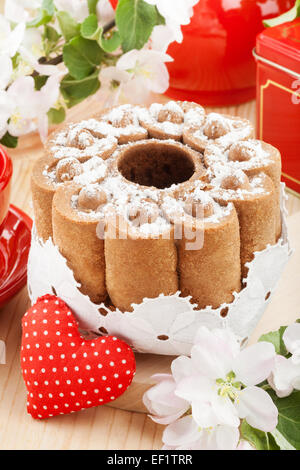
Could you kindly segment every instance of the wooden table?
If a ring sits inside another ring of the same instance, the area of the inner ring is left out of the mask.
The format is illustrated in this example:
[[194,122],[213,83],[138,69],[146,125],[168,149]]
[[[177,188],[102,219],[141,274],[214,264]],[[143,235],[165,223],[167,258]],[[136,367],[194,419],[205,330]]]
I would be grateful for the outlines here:
[[[28,305],[28,298],[25,288],[0,311],[0,339],[5,341],[7,350],[6,365],[0,365],[0,449],[157,449],[161,448],[161,436],[163,427],[155,424],[145,414],[125,411],[106,406],[90,409],[67,416],[60,416],[44,421],[35,421],[26,413],[26,394],[20,370],[19,358],[21,331],[20,320]],[[275,295],[264,317],[257,328],[253,338],[257,338],[262,333],[274,327],[291,322],[300,315],[300,294],[295,287],[296,277],[299,273],[299,247],[297,258],[293,259],[281,282],[279,293]],[[14,167],[12,194],[12,202],[32,216],[30,189],[30,174],[35,160],[41,155],[42,147],[36,134],[21,139],[19,148],[10,152],[13,159]],[[298,230],[300,226],[300,199],[290,194],[288,205],[289,215],[295,214],[291,223],[294,243],[298,240]],[[99,93],[97,99],[92,98],[70,112],[68,118],[70,120],[88,116],[92,101],[95,110],[95,102],[100,108],[104,99]],[[255,101],[239,106],[219,110],[230,114],[235,114],[255,120]]]

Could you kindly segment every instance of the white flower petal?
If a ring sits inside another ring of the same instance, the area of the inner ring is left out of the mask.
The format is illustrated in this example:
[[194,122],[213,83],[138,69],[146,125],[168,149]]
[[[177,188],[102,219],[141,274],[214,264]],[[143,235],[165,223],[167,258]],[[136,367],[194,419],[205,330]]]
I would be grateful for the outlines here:
[[240,418],[245,418],[248,423],[253,427],[261,430],[265,432],[271,432],[276,428],[278,420],[278,411],[276,407],[268,393],[262,389],[254,386],[251,386],[246,388],[239,393],[239,400],[236,405]]
[[109,0],[99,0],[97,4],[96,11],[99,23],[102,26],[104,26],[114,19],[115,15],[115,12],[111,5],[111,4]]
[[176,385],[175,394],[180,397],[190,402],[197,401],[210,402],[212,398],[216,392],[216,386],[214,382],[206,377],[198,375],[197,376],[193,376],[187,377],[179,381]]
[[285,331],[283,335],[283,340],[288,351],[294,355],[295,354],[297,358],[298,359],[295,358],[293,362],[298,363],[300,364],[300,323],[295,323],[293,324],[288,326]]
[[166,427],[163,433],[162,439],[165,445],[170,446],[181,446],[196,441],[199,432],[197,423],[193,420],[192,416],[187,416],[178,420]]
[[175,382],[171,376],[164,378],[157,384],[149,389],[143,396],[143,402],[151,414],[155,416],[152,417],[153,420],[162,424],[168,424],[184,414],[189,407],[189,403],[183,399],[175,395]]
[[237,427],[225,426],[226,425],[222,425],[218,426],[215,432],[216,433],[216,437],[217,449],[220,450],[235,450],[237,447],[239,440],[239,431]]
[[200,327],[196,335],[195,346],[193,346],[191,353],[192,360],[195,368],[197,370],[203,375],[212,379],[224,378],[232,369],[232,365],[234,357],[232,346],[227,337],[223,336],[225,333],[217,330],[210,331],[207,327]]
[[179,356],[172,362],[171,367],[172,374],[174,378],[175,382],[178,382],[184,378],[187,377],[191,376],[194,372],[195,370],[192,363],[191,359],[185,356]]
[[234,360],[232,369],[236,375],[236,379],[246,385],[255,385],[260,383],[266,379],[270,374],[274,365],[275,354],[276,355],[274,346],[270,343],[266,342],[259,342],[242,350],[238,356]]
[[5,89],[8,85],[10,81],[12,74],[13,71],[12,62],[8,54],[1,54],[0,57],[0,62],[1,66],[0,71],[0,89]]
[[277,355],[275,359],[274,366],[272,373],[268,380],[268,381],[271,386],[276,392],[277,395],[282,398],[291,394],[294,388],[299,388],[294,385],[297,385],[297,380],[300,380],[300,367],[294,364],[291,357],[288,359],[282,356]]
[[214,397],[212,404],[213,404],[213,408],[215,413],[218,417],[218,424],[227,425],[231,427],[238,427],[240,424],[240,420],[239,420],[237,411],[234,405],[230,399],[226,396],[221,396],[217,394]]
[[214,409],[210,401],[194,400],[192,403],[192,414],[195,421],[201,428],[208,428],[219,424],[219,418],[216,414]]
[[13,100],[9,97],[6,91],[0,90],[0,137],[1,139],[6,132],[8,127],[8,122],[7,122],[11,115],[14,109],[14,104]]

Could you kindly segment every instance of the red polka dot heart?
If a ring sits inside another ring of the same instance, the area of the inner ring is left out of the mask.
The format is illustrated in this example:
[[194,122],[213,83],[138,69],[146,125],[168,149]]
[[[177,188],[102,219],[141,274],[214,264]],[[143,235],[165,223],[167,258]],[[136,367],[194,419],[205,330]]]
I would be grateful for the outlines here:
[[27,411],[35,418],[40,419],[47,418],[60,414],[65,414],[91,407],[104,404],[117,398],[127,389],[131,382],[135,371],[135,360],[133,352],[126,343],[112,336],[102,337],[92,340],[85,340],[78,331],[78,325],[71,310],[61,299],[52,295],[46,295],[38,299],[37,303],[30,308],[23,318],[22,324],[23,328],[21,355],[21,363],[23,376],[28,392]]

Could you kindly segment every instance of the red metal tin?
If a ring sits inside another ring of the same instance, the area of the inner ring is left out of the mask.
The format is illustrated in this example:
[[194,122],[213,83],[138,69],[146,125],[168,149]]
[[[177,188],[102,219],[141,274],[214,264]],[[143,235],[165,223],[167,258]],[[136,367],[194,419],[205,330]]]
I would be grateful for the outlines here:
[[257,61],[257,137],[275,146],[280,150],[282,157],[282,180],[286,182],[287,186],[300,194],[300,82],[300,18],[291,22],[267,29],[257,36],[256,47],[254,54]]

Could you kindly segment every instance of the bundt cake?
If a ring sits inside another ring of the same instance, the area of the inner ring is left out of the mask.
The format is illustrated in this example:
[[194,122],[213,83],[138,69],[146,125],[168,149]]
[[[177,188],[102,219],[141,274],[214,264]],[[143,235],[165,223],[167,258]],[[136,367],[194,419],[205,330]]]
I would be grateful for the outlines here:
[[234,293],[243,289],[243,280],[247,275],[247,263],[253,259],[253,252],[265,249],[268,244],[275,244],[281,233],[280,206],[279,202],[281,161],[279,152],[271,146],[253,139],[253,128],[248,120],[214,113],[206,114],[202,107],[194,103],[171,101],[165,104],[153,104],[149,107],[125,105],[106,110],[90,119],[67,125],[49,137],[45,150],[45,155],[36,162],[32,176],[32,192],[37,236],[44,242],[50,237],[67,261],[81,287],[81,291],[97,304],[104,302],[123,311],[131,311],[133,303],[140,303],[145,297],[153,298],[162,293],[168,295],[181,291],[181,295],[190,296],[200,309],[209,306],[215,308],[234,299]]

